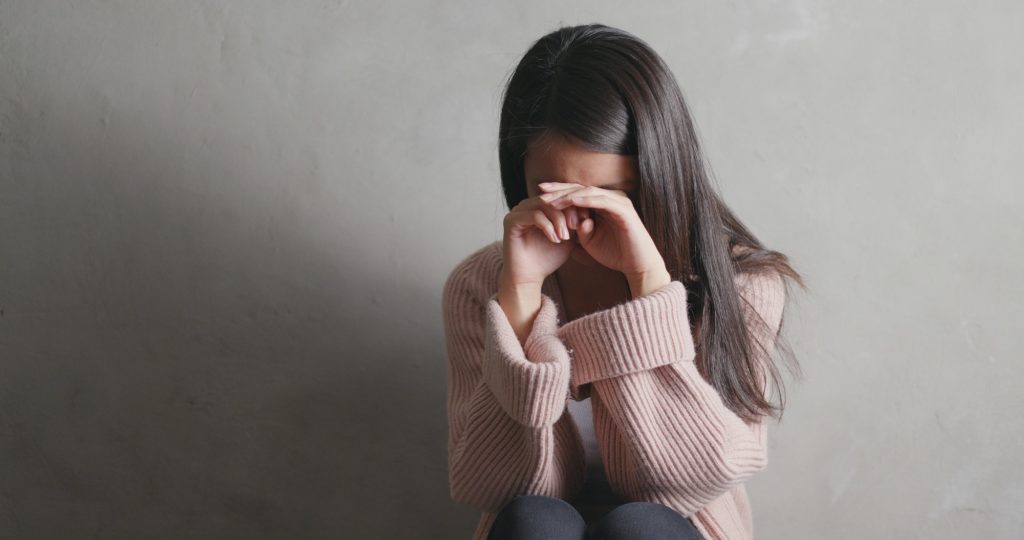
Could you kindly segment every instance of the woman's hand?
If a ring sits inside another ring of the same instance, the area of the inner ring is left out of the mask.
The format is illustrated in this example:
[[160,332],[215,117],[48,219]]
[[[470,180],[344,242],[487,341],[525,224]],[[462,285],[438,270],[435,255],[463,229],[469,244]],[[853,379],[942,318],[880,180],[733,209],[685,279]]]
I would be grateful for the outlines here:
[[578,210],[574,208],[563,210],[555,209],[543,203],[538,196],[525,199],[511,209],[504,219],[503,266],[499,276],[497,299],[522,346],[532,328],[533,320],[541,306],[541,290],[544,279],[562,265],[568,258],[574,248],[575,240],[571,240],[569,229],[576,227]]
[[545,278],[560,267],[569,258],[575,243],[572,239],[570,230],[575,228],[577,209],[560,210],[545,204],[539,196],[525,199],[511,209],[504,219],[503,260],[502,279],[505,284],[513,286],[528,286],[533,285],[539,288]]
[[582,219],[576,230],[579,244],[600,264],[623,273],[629,282],[634,297],[652,292],[672,281],[664,260],[626,193],[620,190],[614,190],[571,183],[548,182],[539,184],[539,188],[546,193],[539,196],[546,206],[555,210],[576,208],[584,209]]

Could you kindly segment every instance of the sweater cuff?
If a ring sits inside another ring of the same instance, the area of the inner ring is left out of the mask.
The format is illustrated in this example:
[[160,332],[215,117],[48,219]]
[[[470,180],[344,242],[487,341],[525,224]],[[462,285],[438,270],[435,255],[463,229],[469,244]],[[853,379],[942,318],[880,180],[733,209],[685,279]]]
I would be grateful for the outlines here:
[[687,312],[687,292],[682,282],[675,280],[651,293],[577,319],[563,325],[559,332],[572,354],[571,386],[575,388],[597,380],[606,379],[682,361],[692,361],[696,355]]
[[558,336],[557,306],[551,298],[542,294],[541,308],[535,318],[530,333],[522,346],[498,301],[496,292],[487,301],[486,320],[487,333],[482,368],[482,377],[506,413],[522,425],[540,427],[554,424],[566,409],[570,371],[568,351]]

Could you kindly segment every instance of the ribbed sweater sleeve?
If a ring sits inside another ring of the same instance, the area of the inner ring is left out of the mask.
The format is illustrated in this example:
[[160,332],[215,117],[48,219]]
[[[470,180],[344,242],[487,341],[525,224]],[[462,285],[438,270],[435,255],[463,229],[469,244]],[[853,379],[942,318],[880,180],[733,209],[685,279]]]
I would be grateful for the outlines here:
[[450,492],[453,499],[486,511],[497,511],[514,496],[523,493],[562,495],[565,484],[553,464],[557,461],[556,452],[565,450],[556,447],[552,426],[565,411],[570,373],[568,350],[558,337],[557,306],[549,296],[543,295],[540,309],[522,346],[496,298],[494,285],[487,276],[496,275],[496,269],[485,266],[498,263],[481,252],[457,266],[446,281],[443,296],[443,316],[448,355],[447,374],[448,387],[447,408],[449,425],[448,454]]
[[[682,282],[674,281],[656,291],[564,324],[559,333],[572,352],[571,388],[592,383],[595,428],[602,433],[622,432],[621,439],[602,448],[605,460],[618,460],[610,471],[624,471],[617,481],[632,499],[659,500],[680,510],[688,517],[767,465],[767,431],[764,420],[749,425],[727,407],[718,392],[699,373],[694,362],[696,354],[686,308],[687,292]],[[742,274],[736,279],[748,328],[770,355],[785,301],[784,284],[777,274],[753,276]]]
[[525,426],[539,428],[551,425],[562,415],[566,406],[570,369],[568,351],[558,337],[557,307],[551,298],[542,294],[540,307],[525,342],[521,345],[504,311],[497,301],[495,293],[486,301],[486,336],[482,361],[483,379],[507,415]]

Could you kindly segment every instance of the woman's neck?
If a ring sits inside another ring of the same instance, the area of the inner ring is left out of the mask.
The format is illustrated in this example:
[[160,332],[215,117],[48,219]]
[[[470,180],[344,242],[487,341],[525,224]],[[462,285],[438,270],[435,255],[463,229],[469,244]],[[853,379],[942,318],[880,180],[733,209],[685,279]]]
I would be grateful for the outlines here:
[[620,280],[625,281],[625,277],[622,273],[604,266],[600,265],[591,266],[583,264],[570,257],[563,265],[556,270],[560,283],[567,285],[574,284],[582,285],[592,283],[601,283],[606,284],[612,282],[616,282]]
[[621,272],[602,266],[589,266],[581,264],[571,258],[555,272],[567,317],[571,320],[584,316],[590,313],[611,307],[631,299],[631,295],[628,282]]

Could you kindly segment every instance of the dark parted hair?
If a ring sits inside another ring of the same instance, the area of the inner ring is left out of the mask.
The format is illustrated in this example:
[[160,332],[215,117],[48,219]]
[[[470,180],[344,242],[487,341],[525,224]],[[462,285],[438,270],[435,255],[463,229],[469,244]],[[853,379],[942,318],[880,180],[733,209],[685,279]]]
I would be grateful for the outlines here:
[[[540,38],[529,48],[507,80],[502,100],[499,131],[499,161],[504,196],[509,210],[528,196],[523,164],[531,141],[552,131],[596,152],[637,156],[639,176],[636,190],[630,195],[637,212],[659,250],[673,279],[683,282],[688,292],[688,308],[691,322],[701,319],[698,371],[718,391],[727,407],[748,422],[766,414],[780,419],[785,406],[784,387],[775,360],[766,362],[779,405],[768,400],[757,374],[757,355],[766,354],[745,324],[740,295],[734,280],[737,274],[771,272],[807,288],[784,254],[768,249],[743,225],[712,187],[694,125],[678,83],[666,63],[648,44],[626,31],[600,24],[562,27]],[[790,349],[781,341],[781,323],[774,350],[788,352],[795,372],[800,370]]]

